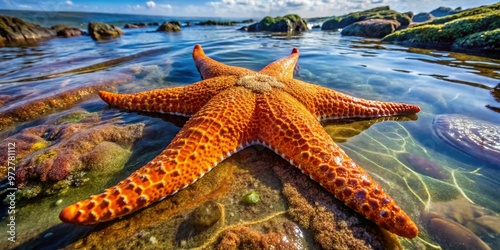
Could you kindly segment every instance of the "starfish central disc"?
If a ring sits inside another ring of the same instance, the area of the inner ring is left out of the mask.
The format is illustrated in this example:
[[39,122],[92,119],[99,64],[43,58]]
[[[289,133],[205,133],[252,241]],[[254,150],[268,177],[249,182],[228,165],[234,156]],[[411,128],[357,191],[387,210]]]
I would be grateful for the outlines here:
[[262,93],[266,92],[271,91],[273,87],[277,88],[281,88],[281,89],[285,87],[283,83],[279,82],[275,77],[261,74],[255,74],[253,75],[243,76],[237,81],[236,86],[241,86],[253,91],[253,92]]

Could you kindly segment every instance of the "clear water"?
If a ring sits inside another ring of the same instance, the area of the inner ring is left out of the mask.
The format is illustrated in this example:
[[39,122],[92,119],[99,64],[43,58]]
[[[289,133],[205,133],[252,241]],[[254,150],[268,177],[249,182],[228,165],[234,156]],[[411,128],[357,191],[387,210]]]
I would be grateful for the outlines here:
[[[400,204],[420,226],[421,236],[413,240],[403,240],[404,246],[410,249],[433,248],[441,243],[431,237],[422,225],[421,214],[436,203],[456,200],[490,210],[493,215],[500,212],[498,197],[500,163],[489,163],[462,153],[435,136],[432,130],[432,119],[439,114],[459,114],[500,125],[500,114],[485,106],[500,106],[489,91],[500,82],[500,60],[457,53],[403,47],[355,37],[341,37],[338,33],[315,30],[295,35],[238,32],[235,27],[194,27],[184,27],[181,33],[154,33],[154,28],[130,29],[119,39],[96,42],[85,36],[67,39],[57,38],[41,42],[33,46],[0,48],[0,95],[9,97],[0,112],[48,94],[90,84],[95,81],[135,72],[133,83],[121,86],[118,92],[132,92],[193,83],[201,80],[191,57],[192,48],[198,43],[202,45],[207,55],[223,63],[258,70],[273,61],[289,54],[294,46],[299,48],[300,54],[296,78],[347,93],[361,98],[417,104],[422,108],[417,121],[386,121],[373,124],[359,134],[340,144],[351,157],[368,171]],[[164,148],[179,129],[173,124],[142,114],[110,108],[96,97],[70,108],[83,108],[92,112],[102,112],[106,118],[121,118],[126,123],[144,122],[149,133],[156,135],[150,142],[141,144],[134,152],[148,152],[143,155],[135,154],[137,161],[129,163],[128,169],[135,169],[141,166]],[[421,175],[411,170],[398,156],[405,152],[416,154],[433,161],[452,174],[453,178],[443,181]],[[41,203],[40,208],[31,218],[44,218],[45,223],[34,228],[30,220],[19,220],[19,238],[25,242],[34,236],[22,236],[22,228],[32,228],[31,232],[40,232],[58,223],[57,214],[59,210]],[[107,187],[110,183],[102,183],[89,189],[76,192],[74,200],[86,197]],[[39,123],[36,119],[4,131],[0,134],[1,140],[24,127]],[[500,247],[497,234],[480,236],[492,249]],[[126,176],[130,171],[113,177],[114,183]],[[0,226],[2,232],[6,230],[4,217]],[[0,245],[8,244],[2,235]],[[334,125],[325,123],[327,131]],[[144,18],[135,21],[156,21]],[[119,25],[128,21],[118,20]],[[462,212],[458,206],[456,213]]]

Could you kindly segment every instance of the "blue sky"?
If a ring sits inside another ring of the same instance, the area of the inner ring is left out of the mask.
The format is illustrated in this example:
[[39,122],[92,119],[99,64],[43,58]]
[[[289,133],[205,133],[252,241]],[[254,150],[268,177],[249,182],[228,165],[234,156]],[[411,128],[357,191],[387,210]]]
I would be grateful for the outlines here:
[[28,0],[0,0],[0,9],[38,10],[45,11],[81,11],[115,13],[145,14],[150,15],[181,16],[224,17],[248,17],[261,18],[267,15],[274,16],[295,13],[305,17],[316,17],[338,15],[383,5],[390,5],[392,9],[400,11],[428,12],[440,6],[468,8],[488,4],[494,4],[499,0],[482,0],[478,1],[470,0],[210,0],[206,1],[200,0],[115,0],[111,1],[101,0],[50,0],[46,1]]

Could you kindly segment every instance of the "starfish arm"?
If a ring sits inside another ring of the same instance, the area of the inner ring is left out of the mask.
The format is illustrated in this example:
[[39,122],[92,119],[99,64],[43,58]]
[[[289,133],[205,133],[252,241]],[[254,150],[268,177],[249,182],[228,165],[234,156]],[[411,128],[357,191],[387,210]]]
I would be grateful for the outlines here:
[[251,140],[247,131],[251,130],[251,119],[255,105],[255,98],[251,95],[250,91],[243,88],[233,88],[215,97],[195,115],[191,118],[172,141],[167,148],[151,161],[115,186],[107,189],[102,194],[92,196],[88,199],[66,207],[60,214],[60,219],[65,222],[80,224],[91,224],[111,220],[133,212],[171,195],[193,183],[230,155],[239,150]]
[[282,79],[292,79],[293,77],[294,70],[297,62],[298,61],[299,53],[297,48],[293,48],[292,53],[288,56],[284,58],[278,60],[269,64],[258,73],[263,74],[265,74],[276,77]]
[[263,103],[257,106],[257,111],[260,115],[260,132],[258,137],[261,143],[273,150],[325,188],[348,206],[384,228],[403,237],[414,238],[418,233],[418,229],[414,223],[385,191],[333,141],[313,115],[301,104],[287,93],[279,92],[277,97],[264,99],[266,100],[257,103]]
[[371,118],[378,117],[402,115],[418,113],[420,111],[420,107],[416,105],[400,103],[390,102],[375,101],[358,98],[316,85],[309,84],[314,88],[315,95],[315,115],[321,119],[357,118]]
[[100,98],[110,105],[134,111],[155,112],[186,116],[191,116],[199,110],[214,96],[221,91],[234,85],[237,80],[235,77],[228,76],[226,77],[220,77],[204,80],[187,86],[170,88],[141,92],[133,94],[118,94],[102,91],[99,92]]
[[192,55],[195,62],[197,68],[201,75],[202,79],[207,79],[219,76],[227,76],[231,75],[236,76],[241,76],[250,74],[255,73],[254,71],[244,68],[232,66],[227,65],[216,61],[206,56],[203,50],[199,44],[194,47]]
[[315,115],[321,120],[348,118],[370,118],[401,115],[419,113],[420,107],[416,105],[400,103],[375,101],[358,98],[345,94],[336,91],[331,89],[294,79],[295,80],[283,81],[286,86],[286,91],[306,106],[309,111]]

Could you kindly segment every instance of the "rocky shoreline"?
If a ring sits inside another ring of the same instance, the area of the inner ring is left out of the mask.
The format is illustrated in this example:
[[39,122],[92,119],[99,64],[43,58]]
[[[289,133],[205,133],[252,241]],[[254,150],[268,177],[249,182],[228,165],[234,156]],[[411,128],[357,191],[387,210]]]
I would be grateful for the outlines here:
[[[427,13],[417,13],[409,12],[401,13],[384,6],[339,16],[311,18],[306,19],[294,14],[289,14],[282,17],[271,17],[267,16],[257,22],[252,19],[241,21],[224,21],[208,20],[193,24],[204,26],[235,26],[241,24],[250,24],[237,28],[241,31],[254,32],[280,32],[289,33],[306,32],[310,30],[308,21],[314,22],[313,29],[318,28],[326,32],[339,32],[343,36],[355,36],[380,39],[384,42],[399,44],[405,46],[425,48],[435,48],[454,51],[475,52],[498,52],[500,41],[500,3],[463,10],[459,7],[455,9],[440,7]],[[57,37],[72,37],[84,35],[88,35],[95,40],[113,39],[125,34],[123,30],[115,26],[99,22],[89,22],[87,31],[62,24],[47,28],[28,22],[16,17],[0,15],[0,46],[14,46]],[[160,32],[180,32],[181,28],[194,26],[189,22],[183,24],[178,21],[172,20],[161,24],[157,22],[145,23],[131,23],[124,25],[122,29],[133,29],[159,26],[155,31]]]

